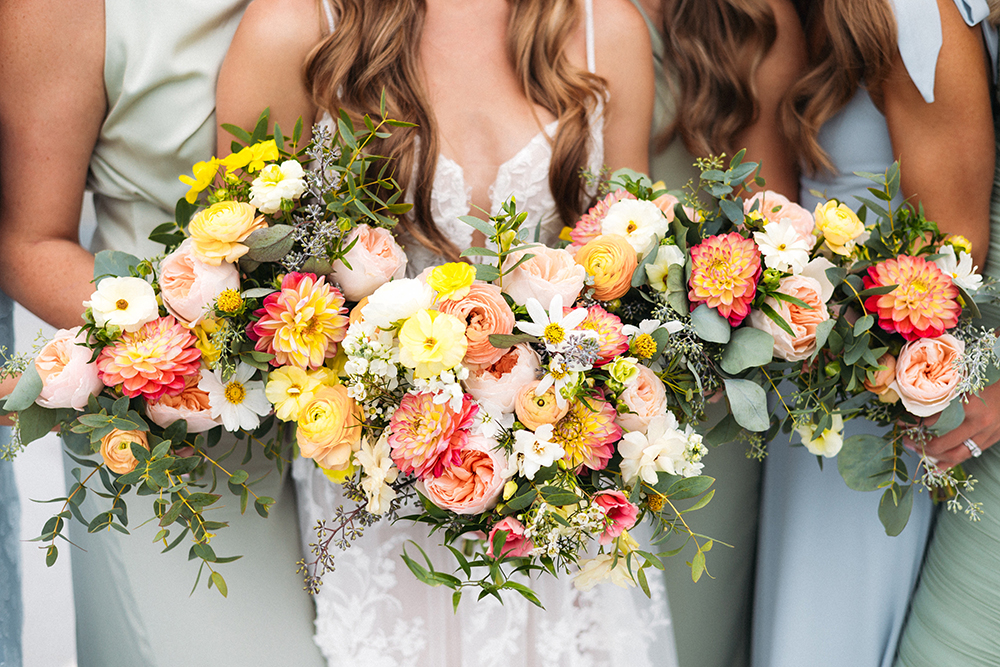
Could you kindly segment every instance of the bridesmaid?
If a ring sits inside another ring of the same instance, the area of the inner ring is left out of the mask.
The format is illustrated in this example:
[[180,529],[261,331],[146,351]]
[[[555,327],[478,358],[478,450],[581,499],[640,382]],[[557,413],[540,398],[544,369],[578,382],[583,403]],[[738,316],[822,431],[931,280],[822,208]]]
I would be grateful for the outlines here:
[[[788,99],[788,131],[807,169],[801,184],[801,204],[811,209],[820,199],[814,191],[856,206],[855,196],[864,194],[868,183],[854,172],[882,172],[896,159],[902,161],[902,194],[922,203],[929,218],[938,222],[944,232],[965,234],[972,242],[976,263],[982,265],[988,245],[989,193],[994,156],[986,51],[981,28],[975,24],[985,16],[984,3],[959,0],[823,0],[801,4],[810,49],[809,72],[794,86]],[[781,437],[770,443],[766,462],[756,588],[753,659],[761,667],[877,665],[890,666],[924,549],[932,510],[926,492],[917,495],[908,526],[899,537],[887,537],[877,517],[879,494],[862,494],[847,488],[831,460],[821,470],[812,456]],[[848,423],[847,434],[876,431],[874,425],[857,418]]]
[[[21,665],[21,653],[22,607],[20,565],[20,515],[19,498],[12,463],[0,459],[0,665]],[[12,303],[9,297],[0,291],[0,346],[8,355],[13,354],[14,341]],[[0,448],[8,444],[11,433],[0,420]]]
[[[805,42],[798,16],[790,0],[635,0],[644,14],[652,36],[657,92],[651,152],[652,179],[664,181],[668,189],[677,190],[699,175],[693,164],[695,155],[732,154],[745,146],[748,160],[760,162],[768,187],[796,200],[798,192],[797,158],[781,131],[778,116],[779,102],[805,64]],[[680,666],[733,667],[749,664],[753,581],[762,465],[747,456],[747,446],[732,442],[712,450],[705,472],[717,479],[716,494],[711,503],[693,517],[698,530],[732,546],[715,548],[708,557],[708,569],[714,578],[704,577],[695,584],[682,557],[665,561],[669,603],[676,613],[672,614]],[[724,402],[710,407],[710,426],[724,415]]]
[[[137,3],[130,0],[10,0],[0,3],[0,92],[0,112],[0,285],[15,298],[54,326],[71,327],[81,322],[81,303],[92,291],[93,256],[78,243],[78,223],[84,188],[93,189],[98,223],[94,249],[112,248],[148,256],[163,249],[145,239],[155,226],[173,217],[173,206],[187,189],[176,177],[215,152],[214,88],[218,70],[247,0],[174,0],[164,3]],[[185,546],[163,555],[161,545],[151,543],[156,523],[138,527],[152,514],[149,496],[131,505],[130,537],[113,532],[91,536],[81,524],[72,524],[69,538],[86,549],[72,552],[79,667],[251,664],[313,666],[323,663],[311,640],[312,605],[294,568],[300,554],[292,481],[271,472],[260,490],[278,500],[268,520],[240,515],[235,496],[224,497],[212,518],[232,523],[212,544],[221,555],[242,554],[246,557],[224,567],[230,598],[203,587],[189,595],[198,567],[187,559]],[[96,514],[91,493],[81,510],[88,516]]]

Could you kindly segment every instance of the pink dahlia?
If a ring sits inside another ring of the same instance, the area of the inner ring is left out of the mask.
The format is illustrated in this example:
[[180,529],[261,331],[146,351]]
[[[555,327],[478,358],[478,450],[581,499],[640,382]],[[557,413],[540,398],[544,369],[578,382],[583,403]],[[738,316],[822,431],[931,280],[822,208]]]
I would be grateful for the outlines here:
[[761,255],[753,240],[742,237],[739,233],[732,233],[710,237],[690,250],[692,262],[692,272],[689,284],[689,299],[693,308],[700,303],[705,303],[710,307],[714,308],[734,326],[739,325],[748,314],[756,292],[756,285],[761,273]]
[[640,509],[628,500],[623,492],[616,490],[601,491],[594,496],[594,502],[604,510],[607,520],[606,528],[599,540],[600,544],[606,545],[619,536],[623,530],[631,529],[635,524]]
[[112,345],[105,347],[97,360],[98,372],[101,381],[108,387],[121,387],[122,392],[129,397],[143,396],[148,402],[154,402],[165,395],[174,396],[184,392],[186,377],[199,375],[201,353],[196,346],[197,337],[171,315],[148,322],[135,332],[126,332]]
[[601,235],[602,222],[610,207],[615,203],[624,199],[635,199],[635,196],[621,188],[607,195],[603,200],[596,203],[575,225],[570,234],[573,242],[569,248],[571,253]]
[[592,470],[600,470],[605,468],[614,451],[614,444],[621,438],[622,430],[615,422],[617,414],[613,406],[599,397],[588,397],[585,401],[579,400],[571,404],[568,414],[555,425],[552,440],[562,446],[565,452],[564,459],[571,468],[584,466]]
[[344,338],[349,322],[344,296],[339,290],[327,284],[324,277],[317,278],[316,274],[292,272],[284,277],[280,291],[267,295],[262,307],[253,314],[260,319],[248,326],[247,333],[256,343],[255,350],[273,354],[275,358],[271,363],[276,366],[293,366],[304,369],[315,369],[323,365],[325,359],[333,357],[338,349],[336,344]]
[[608,312],[598,304],[589,308],[586,316],[579,328],[593,331],[597,334],[600,347],[600,358],[595,365],[600,366],[612,361],[615,357],[629,350],[629,340],[622,332],[622,323],[619,317]]
[[959,294],[950,277],[941,271],[937,265],[922,258],[902,255],[894,259],[890,259],[868,268],[867,275],[862,277],[864,289],[888,285],[898,285],[893,291],[887,294],[870,296],[865,301],[866,310],[879,318],[879,325],[886,331],[899,333],[907,340],[937,337],[956,325],[962,308],[956,300]]
[[456,412],[451,409],[449,402],[434,403],[435,393],[423,392],[416,394],[406,394],[393,415],[389,426],[390,434],[388,440],[391,450],[391,458],[403,474],[413,473],[419,478],[442,476],[445,470],[462,462],[460,452],[469,441],[469,432],[479,408],[470,395],[465,395],[460,410]]

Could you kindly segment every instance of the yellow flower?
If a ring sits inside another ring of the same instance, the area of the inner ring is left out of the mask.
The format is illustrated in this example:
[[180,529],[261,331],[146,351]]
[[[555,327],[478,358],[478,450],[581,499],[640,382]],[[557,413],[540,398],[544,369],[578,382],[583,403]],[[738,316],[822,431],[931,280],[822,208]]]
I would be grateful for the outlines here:
[[199,212],[190,223],[188,229],[196,255],[207,264],[218,266],[224,261],[234,263],[250,249],[241,243],[254,231],[268,226],[262,216],[256,217],[256,208],[246,203],[225,200]]
[[400,353],[400,362],[413,370],[417,378],[431,378],[446,370],[453,368],[461,362],[465,355],[468,343],[465,334],[465,324],[453,315],[425,309],[419,311],[405,322],[399,331]]
[[205,317],[194,327],[193,332],[197,337],[196,347],[201,351],[203,361],[210,370],[214,368],[221,355],[221,351],[214,345],[211,339],[211,335],[217,331],[228,326],[226,320],[217,320],[213,318]]
[[240,168],[245,168],[248,172],[253,173],[262,169],[267,161],[279,160],[279,153],[274,141],[270,140],[246,147],[239,151],[224,158],[220,161],[222,165],[226,166],[228,173]]
[[459,300],[465,297],[469,292],[476,275],[474,267],[470,264],[462,262],[454,262],[438,266],[428,276],[427,283],[431,288],[437,291],[439,300]]
[[945,239],[945,244],[953,246],[957,252],[965,252],[971,254],[972,250],[972,244],[964,235],[951,235]]
[[318,389],[312,399],[304,405],[298,418],[297,441],[302,457],[314,459],[321,467],[330,470],[345,470],[350,466],[352,452],[360,448],[361,428],[361,413],[356,402],[348,396],[347,390],[344,386],[330,387],[323,386]]
[[816,227],[823,233],[827,244],[834,253],[846,256],[850,254],[854,247],[856,241],[865,231],[864,225],[852,209],[834,199],[824,204],[817,204],[814,214]]
[[125,474],[134,470],[138,462],[130,449],[133,442],[148,450],[149,448],[146,433],[139,431],[125,431],[114,429],[101,440],[100,453],[105,464],[109,469],[118,474]]
[[220,310],[227,313],[235,313],[242,307],[243,303],[242,297],[238,291],[233,289],[225,289],[217,296],[216,307]]
[[178,180],[191,187],[185,196],[187,202],[193,204],[197,199],[198,194],[207,188],[214,180],[219,169],[220,163],[214,156],[209,162],[200,161],[194,164],[192,168],[193,177],[185,175],[180,175]]
[[321,377],[294,366],[284,366],[272,371],[269,375],[265,390],[265,394],[269,402],[275,406],[276,416],[283,421],[296,421],[303,408],[314,397],[317,390],[322,386],[325,379],[325,374]]
[[332,470],[319,466],[322,473],[333,483],[342,484],[349,478],[353,477],[355,470],[353,459],[346,469],[342,470]]

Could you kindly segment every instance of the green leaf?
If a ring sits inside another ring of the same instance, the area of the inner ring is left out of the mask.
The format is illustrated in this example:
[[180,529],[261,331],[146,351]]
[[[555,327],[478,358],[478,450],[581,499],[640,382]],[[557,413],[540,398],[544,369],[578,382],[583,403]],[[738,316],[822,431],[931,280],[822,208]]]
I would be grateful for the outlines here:
[[493,225],[475,216],[467,215],[465,216],[459,216],[459,220],[471,226],[484,234],[487,239],[489,239],[496,236],[497,232]]
[[222,575],[218,572],[212,572],[210,579],[210,583],[215,585],[218,590],[224,597],[228,597],[228,589],[225,581]]
[[232,484],[240,485],[245,483],[249,477],[249,473],[245,470],[241,469],[236,469],[232,474],[229,481]]
[[685,513],[695,511],[704,507],[713,499],[716,489],[712,489],[691,506],[682,511]]
[[[683,500],[696,497],[709,489],[716,479],[705,475],[683,478],[675,481],[662,493],[673,500]],[[658,480],[656,487],[660,487],[661,483]]]
[[294,242],[293,227],[289,225],[276,225],[255,231],[242,243],[250,248],[245,257],[258,262],[277,262],[284,258],[292,248]]
[[270,287],[260,287],[254,288],[242,292],[241,297],[244,299],[248,299],[263,298],[276,291],[276,290]]
[[175,223],[181,228],[186,228],[191,219],[199,209],[198,204],[188,202],[182,196],[175,205]]
[[819,323],[816,327],[815,339],[816,343],[816,352],[814,352],[813,357],[815,357],[827,342],[830,333],[833,329],[837,321],[829,319]]
[[760,309],[766,315],[782,329],[790,335],[795,337],[795,333],[790,326],[781,315],[765,302],[761,304]]
[[889,285],[877,286],[862,290],[858,293],[858,297],[864,299],[870,296],[887,294],[896,289],[897,285],[893,284],[894,285]]
[[956,398],[952,400],[946,408],[940,413],[936,422],[928,429],[936,436],[941,436],[953,430],[962,424],[965,418],[964,407],[962,401]]
[[500,273],[496,266],[485,264],[475,264],[476,275],[476,279],[486,282],[491,282],[498,279],[500,277]]
[[105,250],[98,253],[95,257],[94,271],[93,276],[95,281],[107,276],[120,277],[127,277],[131,276],[131,269],[135,268],[142,261],[130,254],[114,250]]
[[771,362],[773,357],[774,339],[772,335],[762,330],[750,327],[742,327],[733,332],[731,338],[722,355],[721,366],[724,371],[731,374],[737,374],[749,368],[762,366]]
[[32,406],[43,388],[43,384],[34,363],[29,363],[15,387],[4,403],[4,411],[23,411]]
[[522,343],[535,342],[539,342],[538,338],[529,334],[515,334],[511,335],[505,334],[491,334],[489,337],[490,344],[499,349],[511,347]]
[[837,456],[838,470],[848,487],[857,491],[874,491],[884,487],[892,481],[892,471],[893,447],[883,436],[868,434],[859,434],[845,438],[843,446]]
[[762,432],[768,429],[770,422],[768,414],[766,394],[762,387],[751,381],[740,379],[724,378],[725,388],[725,395],[729,404],[731,412],[738,423],[749,431]]
[[692,579],[694,583],[698,582],[705,570],[705,553],[699,550],[695,555],[690,563],[692,571]]
[[558,506],[572,505],[580,502],[580,497],[575,493],[558,487],[550,486],[543,486],[540,490],[541,495],[544,500],[551,505]]
[[498,253],[492,249],[479,247],[470,247],[461,252],[460,256],[463,257],[473,256],[498,257]]
[[878,512],[879,518],[888,536],[898,536],[906,526],[912,510],[913,500],[912,485],[900,486],[894,484],[885,490],[880,501]]
[[704,437],[703,442],[710,446],[717,446],[736,441],[744,428],[738,424],[731,413],[727,413],[720,422],[710,429]]
[[47,547],[45,562],[47,567],[50,567],[54,565],[58,557],[58,550],[55,544],[52,544]]
[[534,488],[530,487],[526,487],[524,491],[516,495],[507,503],[507,507],[512,510],[517,511],[528,508],[533,503],[538,494]]
[[871,314],[867,314],[855,321],[854,330],[854,335],[859,336],[863,333],[871,329],[874,323],[874,318]]
[[692,324],[698,336],[706,341],[724,344],[729,342],[731,333],[730,323],[716,311],[705,304],[700,304],[691,314]]
[[19,413],[18,421],[22,445],[26,445],[47,435],[58,424],[58,414],[56,410],[41,407],[37,404],[33,404]]

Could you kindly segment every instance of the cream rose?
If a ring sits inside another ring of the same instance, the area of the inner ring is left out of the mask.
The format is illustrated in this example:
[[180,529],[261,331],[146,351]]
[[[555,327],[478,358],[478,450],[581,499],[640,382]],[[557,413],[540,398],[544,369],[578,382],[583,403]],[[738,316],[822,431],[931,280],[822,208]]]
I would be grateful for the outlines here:
[[564,402],[561,408],[556,398],[555,387],[551,386],[539,396],[535,394],[540,381],[532,381],[520,387],[515,400],[515,412],[519,420],[529,429],[533,431],[546,424],[554,424],[564,417],[569,411],[569,404]]
[[201,373],[186,378],[185,387],[179,395],[173,396],[165,395],[156,401],[146,405],[146,413],[151,420],[158,425],[165,428],[179,420],[184,420],[187,425],[187,433],[198,433],[206,431],[223,424],[221,417],[212,419],[208,394],[198,386],[201,378]]
[[104,384],[99,380],[97,364],[89,362],[93,352],[88,347],[78,344],[85,342],[80,336],[80,326],[69,330],[58,330],[53,339],[44,346],[35,361],[35,367],[42,380],[43,387],[35,402],[39,405],[48,408],[69,408],[81,411],[86,408],[90,397],[98,395],[104,389]]
[[504,277],[504,291],[519,305],[524,306],[529,298],[535,298],[541,303],[549,303],[556,294],[562,295],[563,303],[573,304],[583,289],[586,273],[585,269],[575,262],[572,254],[563,249],[556,249],[539,246],[530,250],[513,254],[505,261],[506,267],[513,266],[526,253],[534,255]]
[[393,279],[399,279],[404,277],[407,261],[407,257],[389,230],[361,224],[344,240],[345,246],[355,241],[353,247],[345,254],[344,258],[350,266],[350,270],[341,259],[333,264],[332,280],[339,284],[346,298],[350,301],[358,301],[370,295],[382,285]]
[[240,289],[239,271],[231,264],[210,265],[202,261],[194,251],[192,239],[186,239],[174,252],[164,258],[160,265],[160,279],[161,296],[165,307],[172,315],[184,324],[190,327],[196,326],[205,315],[209,313],[212,305],[221,292],[228,289],[236,291]]
[[224,261],[233,263],[248,252],[249,248],[241,243],[254,231],[268,226],[263,216],[256,217],[256,209],[250,204],[232,201],[223,201],[215,204],[199,212],[189,223],[188,232],[192,240],[195,253],[207,264],[218,266]]
[[447,300],[437,303],[437,309],[442,313],[447,313],[466,323],[466,337],[468,341],[464,362],[471,365],[491,365],[501,358],[510,348],[495,348],[489,341],[490,334],[512,334],[515,320],[513,312],[502,295],[500,288],[494,285],[476,281],[472,284],[467,295],[458,300]]
[[666,391],[660,378],[647,366],[639,365],[637,377],[626,388],[618,399],[632,411],[628,413],[619,413],[616,419],[617,424],[627,431],[636,431],[645,432],[651,420],[655,417],[664,415],[667,411],[667,402]]
[[812,309],[806,308],[770,297],[765,300],[789,325],[796,335],[791,336],[760,310],[751,310],[750,321],[753,327],[771,334],[774,339],[774,356],[789,361],[798,361],[808,358],[816,349],[816,327],[830,318],[826,304],[820,299],[821,286],[816,280],[800,275],[782,278],[779,291],[807,303]]
[[827,244],[833,252],[845,256],[850,254],[856,242],[860,240],[865,231],[864,225],[852,209],[832,199],[824,204],[817,204],[814,214],[816,227],[823,233]]
[[908,412],[919,417],[927,417],[941,412],[956,397],[956,390],[961,378],[955,364],[964,354],[965,344],[950,334],[944,334],[936,338],[923,338],[905,343],[896,362],[895,388]]
[[427,476],[420,484],[426,497],[436,506],[462,515],[480,514],[495,506],[509,476],[506,454],[498,448],[496,440],[477,434],[471,434],[467,443],[460,451],[461,462],[448,468],[438,477]]
[[149,448],[146,433],[139,431],[123,431],[115,429],[101,440],[100,453],[105,464],[109,469],[118,474],[125,474],[134,470],[138,462],[131,450],[131,444],[136,443],[148,450]]
[[816,426],[812,424],[798,426],[794,429],[799,435],[805,448],[812,454],[829,458],[836,456],[842,448],[844,440],[843,435],[843,417],[838,413],[832,413],[831,418],[831,427],[826,429],[821,434],[815,434]]
[[516,398],[519,390],[526,384],[534,381],[541,364],[538,354],[526,344],[520,344],[513,347],[492,365],[471,369],[465,384],[467,391],[478,401],[485,401],[494,404],[504,413],[514,413]]
[[313,399],[304,406],[298,419],[297,440],[301,455],[314,460],[322,467],[329,470],[346,470],[350,464],[352,452],[360,449],[361,437],[361,417],[359,408],[344,386],[338,385],[333,387],[324,386],[317,391]]

